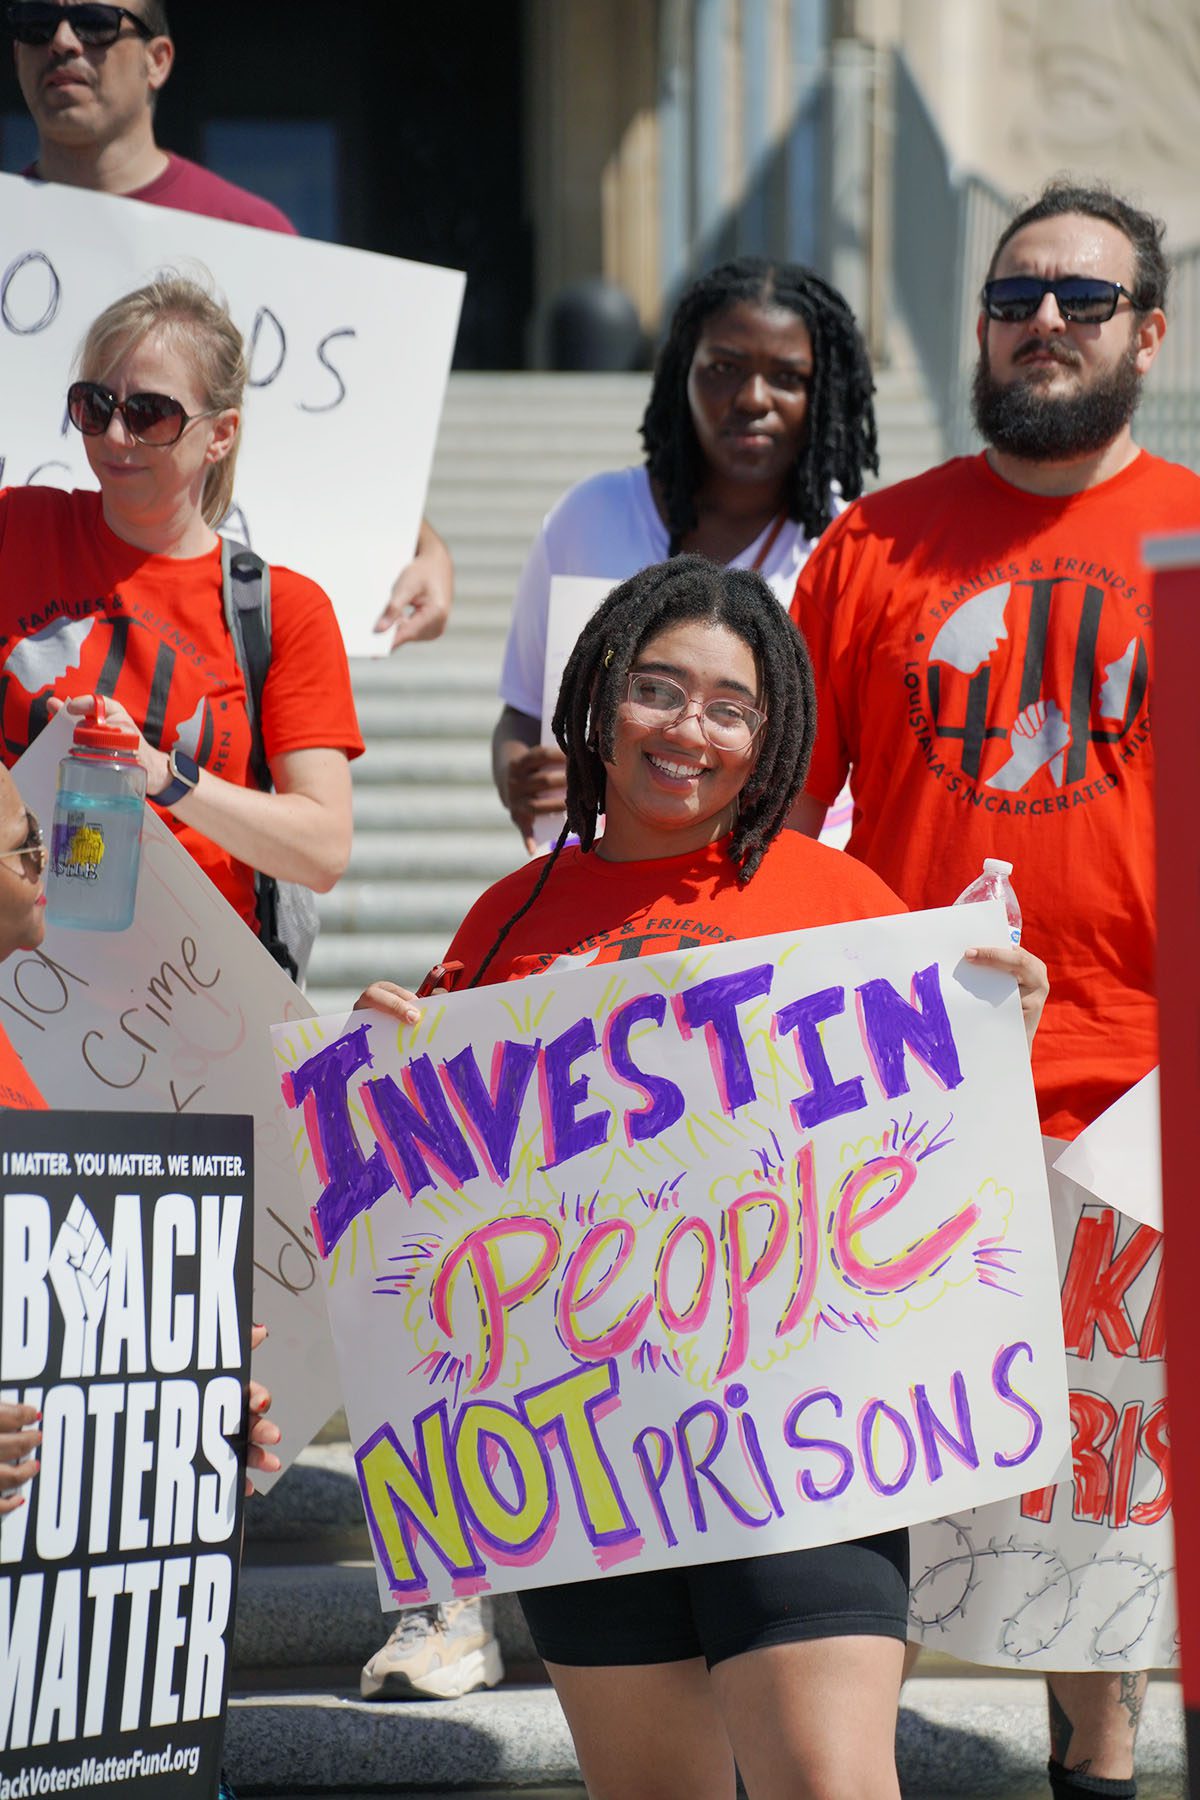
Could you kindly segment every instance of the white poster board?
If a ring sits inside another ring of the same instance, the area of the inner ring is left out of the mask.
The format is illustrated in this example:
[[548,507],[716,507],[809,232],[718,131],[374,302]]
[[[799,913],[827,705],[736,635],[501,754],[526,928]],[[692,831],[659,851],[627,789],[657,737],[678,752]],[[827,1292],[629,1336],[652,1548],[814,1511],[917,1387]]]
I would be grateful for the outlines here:
[[962,953],[990,932],[954,908],[595,966],[430,1000],[416,1029],[370,1012],[275,1030],[324,1272],[353,1446],[385,1605],[782,1550],[887,1529],[1047,1479],[1066,1446],[1066,1393],[1044,1172],[1019,1002],[1011,980],[965,963]]
[[95,488],[79,435],[65,418],[65,397],[77,349],[95,315],[166,267],[215,282],[248,344],[250,375],[230,532],[267,558],[316,580],[331,596],[350,654],[382,654],[390,638],[372,633],[396,575],[411,558],[424,503],[465,280],[461,273],[68,187],[0,175],[0,393],[0,484]]
[[[544,668],[541,722],[541,744],[548,747],[555,746],[552,723],[565,666],[583,628],[595,610],[618,582],[617,578],[553,576],[550,588]],[[543,849],[553,844],[562,828],[565,814],[535,815],[532,834],[536,844]]]
[[1173,1512],[1165,1391],[1165,1317],[1161,1235],[1150,1226],[1125,1217],[1064,1177],[1054,1160],[1062,1144],[1047,1139],[1046,1151],[1065,1328],[1073,1449],[1049,1483],[1016,1498],[916,1527],[911,1534],[910,1635],[955,1656],[986,1665],[1049,1670],[1137,1670],[1176,1666],[1180,1658],[1174,1572]]
[[[51,1108],[253,1114],[255,1161],[254,1319],[268,1325],[269,1337],[255,1356],[255,1373],[273,1392],[272,1416],[284,1435],[277,1452],[288,1465],[341,1403],[310,1227],[290,1148],[295,1126],[282,1101],[270,1051],[269,1026],[283,1015],[296,1022],[312,1017],[312,1007],[157,815],[146,809],[135,920],[125,933],[95,933],[48,925],[41,950],[13,955],[0,965],[0,1022]],[[51,722],[12,770],[22,798],[50,831],[58,763],[71,742],[73,722],[64,711]],[[255,1485],[266,1490],[277,1477],[254,1473]]]
[[1127,1216],[1162,1232],[1163,1227],[1159,1080],[1157,1067],[1132,1087],[1069,1144],[1053,1165],[1066,1177]]

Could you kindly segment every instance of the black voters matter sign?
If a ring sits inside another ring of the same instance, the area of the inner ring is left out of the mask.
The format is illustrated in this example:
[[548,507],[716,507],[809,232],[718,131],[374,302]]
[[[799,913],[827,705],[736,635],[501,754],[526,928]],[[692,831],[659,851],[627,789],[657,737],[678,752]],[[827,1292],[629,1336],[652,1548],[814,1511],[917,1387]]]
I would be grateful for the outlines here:
[[41,1470],[23,1490],[28,1503],[0,1518],[0,1800],[89,1789],[146,1800],[191,1795],[208,1800],[217,1789],[240,1545],[251,1292],[252,1120],[239,1116],[51,1112],[0,1115],[0,1399],[33,1405],[42,1412]]

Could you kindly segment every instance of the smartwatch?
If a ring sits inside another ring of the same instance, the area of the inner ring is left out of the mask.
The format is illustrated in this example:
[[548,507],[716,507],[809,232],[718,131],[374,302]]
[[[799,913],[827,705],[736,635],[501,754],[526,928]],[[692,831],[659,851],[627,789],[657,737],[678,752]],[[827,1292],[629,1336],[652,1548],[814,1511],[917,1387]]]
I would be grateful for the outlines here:
[[159,792],[149,796],[158,806],[169,808],[173,806],[187,794],[194,790],[199,780],[200,768],[194,757],[181,750],[175,749],[168,754],[168,768],[171,779]]

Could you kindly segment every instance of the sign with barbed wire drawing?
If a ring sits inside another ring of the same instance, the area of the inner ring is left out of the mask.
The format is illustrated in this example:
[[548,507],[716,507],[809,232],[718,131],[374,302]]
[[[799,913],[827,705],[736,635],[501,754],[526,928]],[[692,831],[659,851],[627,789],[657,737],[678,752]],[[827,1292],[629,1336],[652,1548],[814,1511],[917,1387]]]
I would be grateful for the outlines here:
[[[917,1526],[911,1537],[910,1633],[932,1647],[980,1664],[1050,1670],[1139,1670],[1179,1664],[1171,1478],[1165,1390],[1165,1320],[1162,1234],[1117,1212],[1062,1175],[1061,1167],[1050,1170],[1051,1209],[1057,1246],[1070,1399],[1072,1453],[1049,1480],[1014,1498]],[[1048,1164],[1063,1149],[1047,1140]]]
[[1002,939],[1000,910],[975,907],[872,921],[593,966],[430,1000],[415,1029],[372,1011],[276,1028],[275,1047],[325,1280],[355,1459],[386,1605],[741,1556],[851,1538],[1046,1481],[1066,1448],[1066,1391],[1045,1178],[1020,1007],[1012,980],[964,961],[967,946]]
[[40,1416],[39,1466],[0,1521],[0,1796],[133,1790],[147,1800],[209,1800],[218,1785],[240,1553],[250,1319],[253,1135],[249,1117],[42,1111],[0,1115],[0,1402],[34,1408]]

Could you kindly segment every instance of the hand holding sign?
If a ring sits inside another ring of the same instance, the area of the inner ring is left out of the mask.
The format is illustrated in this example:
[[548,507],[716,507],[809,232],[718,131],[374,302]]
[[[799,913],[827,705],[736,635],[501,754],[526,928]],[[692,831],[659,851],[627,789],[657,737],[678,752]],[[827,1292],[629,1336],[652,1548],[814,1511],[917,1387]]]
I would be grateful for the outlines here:
[[38,1426],[41,1416],[35,1406],[0,1400],[0,1516],[26,1504],[26,1496],[15,1491],[30,1481],[37,1474],[39,1467],[34,1454],[42,1442],[42,1433]]

